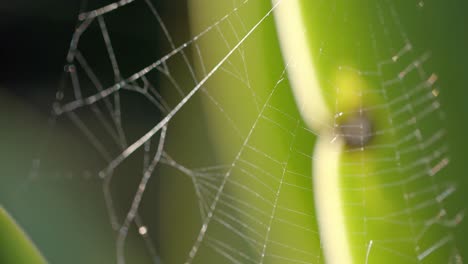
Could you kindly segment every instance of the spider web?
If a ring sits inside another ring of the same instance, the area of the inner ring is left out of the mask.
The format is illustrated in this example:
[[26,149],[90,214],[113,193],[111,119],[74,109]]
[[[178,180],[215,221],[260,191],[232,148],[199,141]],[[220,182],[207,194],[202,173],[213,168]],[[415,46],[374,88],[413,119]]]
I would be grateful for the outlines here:
[[[315,158],[311,153],[318,135],[305,125],[295,105],[287,75],[288,67],[301,67],[290,60],[278,65],[279,50],[275,43],[269,50],[259,50],[255,45],[274,30],[273,12],[282,2],[273,5],[256,0],[228,1],[224,14],[194,28],[190,38],[180,36],[180,24],[166,24],[153,0],[123,0],[94,8],[89,6],[79,16],[65,66],[67,80],[57,92],[53,111],[57,123],[71,121],[94,149],[86,166],[93,168],[88,173],[100,178],[110,225],[116,234],[116,259],[118,263],[132,263],[127,247],[133,236],[141,236],[152,263],[324,263],[313,200],[311,164]],[[451,200],[458,187],[456,177],[445,173],[450,160],[438,95],[441,90],[437,83],[438,75],[425,68],[432,54],[413,43],[403,27],[403,19],[391,1],[380,1],[365,8],[363,12],[372,13],[358,41],[350,43],[344,34],[337,40],[322,34],[316,64],[323,65],[326,89],[331,95],[340,95],[342,87],[335,87],[327,69],[353,73],[368,79],[375,87],[360,92],[361,106],[357,112],[339,112],[342,102],[337,98],[334,122],[328,126],[335,130],[342,119],[359,114],[383,113],[384,118],[372,133],[372,144],[345,151],[358,153],[349,159],[344,158],[341,169],[346,172],[361,168],[358,173],[343,173],[343,191],[347,198],[346,213],[359,228],[352,231],[353,250],[365,255],[367,263],[373,263],[373,255],[383,255],[402,263],[430,263],[435,260],[446,259],[448,263],[463,263],[453,236],[464,215],[464,208],[456,208]],[[169,218],[174,200],[183,199],[187,205],[175,210],[188,210],[186,222],[195,232],[181,233],[176,225],[146,216],[152,209],[155,195],[146,194],[159,191],[165,202],[156,217]],[[311,14],[327,14],[321,29],[341,28],[349,23],[351,14],[336,1],[319,1]],[[367,208],[376,192],[388,195],[401,206],[383,208],[377,216]],[[251,65],[256,61],[273,62],[265,80],[258,80]],[[351,64],[340,64],[337,69],[336,52],[341,49],[353,52],[360,60]],[[404,3],[407,12],[416,12],[425,2]],[[383,103],[368,104],[376,94],[384,99]],[[375,232],[381,225],[400,232]],[[379,154],[370,159],[361,153],[378,150]],[[254,15],[248,13],[253,7],[262,11]],[[169,230],[153,233],[160,225]],[[387,136],[397,140],[379,141]],[[160,55],[152,45],[161,50]]]

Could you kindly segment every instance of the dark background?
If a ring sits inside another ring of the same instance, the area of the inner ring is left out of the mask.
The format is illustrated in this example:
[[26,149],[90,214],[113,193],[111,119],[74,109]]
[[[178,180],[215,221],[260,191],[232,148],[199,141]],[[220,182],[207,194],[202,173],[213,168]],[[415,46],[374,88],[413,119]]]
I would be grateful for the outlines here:
[[[101,0],[92,1],[70,0],[22,0],[18,1],[1,1],[0,7],[0,203],[21,225],[51,263],[115,263],[115,234],[111,228],[103,197],[102,184],[96,173],[103,168],[103,162],[81,132],[66,118],[53,119],[52,105],[55,100],[57,91],[68,85],[65,89],[70,89],[69,77],[64,72],[66,57],[80,11],[93,9],[114,2]],[[119,62],[124,70],[127,65],[141,67],[142,60],[153,60],[168,52],[167,41],[163,40],[154,20],[148,21],[151,17],[141,15],[138,5],[132,12],[107,21],[115,49],[129,48],[131,55],[120,57]],[[189,39],[185,1],[152,1],[173,35],[176,45]],[[125,104],[137,106],[123,110],[131,121],[128,133],[140,135],[160,117],[141,115],[141,112],[155,113],[142,103],[140,97],[125,96]],[[127,241],[126,259],[130,263],[153,263],[141,238],[137,238],[133,229]],[[159,249],[159,202],[152,202],[148,207],[148,214],[144,216],[149,223],[149,233],[155,242],[155,250]],[[127,204],[135,194],[127,186],[136,184],[138,177],[127,180],[116,180],[111,190],[116,194],[117,203]],[[145,197],[148,201],[158,201],[158,185],[166,185],[156,178]],[[91,47],[89,56],[98,60],[107,60],[108,56],[105,50],[99,49],[94,54]],[[131,26],[146,22],[151,26],[138,30]],[[180,182],[180,192],[191,188]],[[182,221],[183,217],[170,215],[175,222]],[[176,208],[180,202],[176,199],[170,203]],[[180,228],[181,232],[193,226],[185,225]],[[144,30],[155,30],[151,34]],[[126,69],[132,73],[137,69]]]

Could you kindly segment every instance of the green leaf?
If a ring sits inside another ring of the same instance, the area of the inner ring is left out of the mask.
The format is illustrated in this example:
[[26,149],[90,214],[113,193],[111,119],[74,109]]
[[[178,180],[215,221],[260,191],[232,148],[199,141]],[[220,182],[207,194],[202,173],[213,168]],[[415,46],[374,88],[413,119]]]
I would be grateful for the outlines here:
[[[460,257],[453,231],[463,217],[463,212],[451,196],[457,187],[457,179],[446,174],[444,169],[449,162],[442,114],[439,108],[437,74],[430,68],[428,47],[418,39],[408,34],[402,25],[406,18],[402,10],[417,12],[417,7],[404,3],[365,1],[347,1],[273,0],[269,1],[246,1],[234,13],[243,19],[242,25],[229,17],[229,25],[216,25],[223,34],[213,34],[201,39],[199,44],[204,64],[210,66],[220,61],[222,54],[232,54],[227,63],[206,82],[206,90],[218,104],[207,99],[205,105],[214,144],[223,164],[233,164],[223,187],[219,192],[229,197],[229,208],[239,209],[240,232],[251,249],[251,258],[257,263],[282,263],[286,260],[308,263],[313,258],[319,263],[435,263],[456,262]],[[192,31],[196,34],[230,12],[230,1],[192,1]],[[414,27],[422,22],[413,15],[409,23]],[[238,47],[240,56],[233,52],[233,47]],[[220,39],[228,45],[219,45]],[[223,233],[224,241],[229,236]]]
[[0,206],[0,263],[17,264],[38,264],[47,263],[46,261],[32,242],[2,206]]

